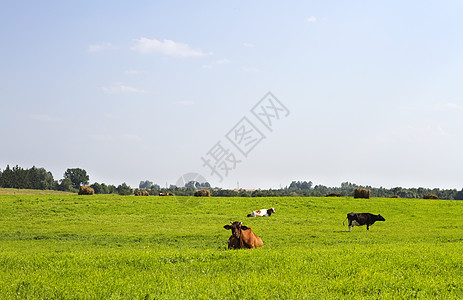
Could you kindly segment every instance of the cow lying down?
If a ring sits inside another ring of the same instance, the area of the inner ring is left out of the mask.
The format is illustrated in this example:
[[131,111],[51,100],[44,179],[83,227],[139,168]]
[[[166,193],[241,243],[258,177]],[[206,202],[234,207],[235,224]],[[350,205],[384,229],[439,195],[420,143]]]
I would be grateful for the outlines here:
[[356,226],[360,226],[367,225],[367,231],[369,231],[369,227],[375,223],[377,221],[385,221],[385,218],[380,215],[381,214],[376,215],[369,213],[352,213],[354,212],[347,214],[347,218],[343,221],[343,226],[345,221],[348,218],[349,232],[351,232],[351,227]]
[[249,248],[263,247],[263,243],[260,237],[255,234],[249,227],[242,225],[242,222],[235,222],[231,222],[230,221],[231,225],[225,225],[224,228],[233,232],[228,241],[228,249],[239,249],[246,248],[251,249]]
[[271,216],[272,213],[275,213],[275,209],[273,207],[269,209],[264,209],[253,211],[249,214],[248,213],[247,217],[264,217]]

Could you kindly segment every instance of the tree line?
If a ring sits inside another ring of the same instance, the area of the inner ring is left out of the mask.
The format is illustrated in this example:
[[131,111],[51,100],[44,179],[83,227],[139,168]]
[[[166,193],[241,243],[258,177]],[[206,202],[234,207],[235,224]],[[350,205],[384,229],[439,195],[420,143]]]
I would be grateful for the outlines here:
[[288,187],[284,189],[284,192],[290,196],[313,196],[317,197],[324,196],[331,194],[339,194],[342,196],[352,196],[356,188],[362,188],[370,190],[371,197],[390,198],[388,197],[414,198],[421,199],[428,194],[436,194],[440,199],[457,200],[463,200],[463,189],[459,191],[456,189],[442,189],[436,188],[432,189],[420,187],[418,188],[413,188],[393,187],[395,188],[373,187],[368,185],[364,186],[348,182],[343,182],[340,187],[329,187],[322,185],[315,185],[314,187],[311,181],[308,182],[294,181]]
[[[198,189],[209,189],[212,196],[221,197],[280,197],[284,196],[297,197],[321,197],[333,194],[344,196],[352,196],[355,188],[364,188],[370,190],[372,197],[380,197],[422,198],[427,194],[436,194],[440,199],[457,200],[463,200],[463,190],[452,189],[408,188],[397,187],[391,188],[364,186],[348,182],[343,182],[340,187],[329,187],[322,185],[315,185],[310,181],[292,181],[287,187],[279,189],[236,190],[213,187],[207,182],[201,183],[192,180],[181,187],[173,185],[164,188],[148,180],[140,181],[138,188],[132,188],[124,182],[118,186],[96,182],[90,185],[94,190],[96,194],[111,194],[130,195],[135,194],[140,190],[146,190],[151,195],[159,195],[159,193],[169,193],[180,196],[193,196]],[[84,169],[76,168],[68,168],[60,180],[55,180],[52,173],[43,168],[37,168],[23,169],[17,165],[11,169],[8,164],[5,169],[0,171],[0,187],[7,188],[49,190],[55,190],[71,192],[77,192],[80,186],[89,184],[89,176]]]
[[[400,187],[388,188],[357,185],[353,183],[343,182],[340,187],[329,187],[322,185],[315,185],[310,181],[292,181],[289,186],[279,189],[263,189],[249,190],[241,189],[237,190],[216,188],[209,188],[212,196],[221,197],[312,197],[323,197],[331,194],[335,194],[346,197],[352,197],[356,188],[362,188],[370,190],[371,197],[376,197],[387,198],[394,197],[423,199],[426,194],[435,194],[439,199],[456,200],[463,200],[463,189],[459,191],[456,189],[440,189],[436,188],[432,189],[420,187],[421,188],[404,188]],[[177,187],[172,185],[168,188],[160,189],[163,192],[169,192],[178,195],[183,195],[192,196],[197,189],[192,187],[191,184],[187,187]]]
[[[34,166],[29,169],[22,168],[17,165],[12,168],[8,165],[3,171],[0,168],[0,187],[3,188],[29,189],[46,190],[53,190],[71,192],[77,193],[80,186],[89,184],[89,176],[85,170],[80,168],[68,168],[65,172],[62,179],[58,180],[55,180],[52,173],[43,168],[37,168]],[[118,186],[95,183],[91,185],[95,190],[96,193],[105,194],[117,194],[128,195],[132,193],[132,188],[124,183]]]

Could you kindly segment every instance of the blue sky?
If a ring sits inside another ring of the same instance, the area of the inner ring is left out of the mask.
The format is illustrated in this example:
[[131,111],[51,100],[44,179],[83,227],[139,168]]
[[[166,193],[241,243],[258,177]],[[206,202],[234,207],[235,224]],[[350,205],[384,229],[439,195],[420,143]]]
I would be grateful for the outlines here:
[[[463,144],[463,40],[462,1],[290,1],[285,3],[264,1],[168,1],[115,1],[111,4],[86,1],[4,1],[0,13],[1,62],[0,75],[0,132],[3,143],[0,149],[0,166],[45,167],[59,180],[67,168],[79,167],[88,171],[91,181],[117,185],[124,182],[136,187],[141,180],[149,180],[161,185],[174,184],[184,173],[201,173],[213,186],[255,188],[276,188],[287,186],[293,180],[310,180],[316,184],[338,186],[345,181],[374,186],[463,188],[461,151]],[[287,110],[273,110],[271,131],[250,112],[270,91]],[[241,145],[255,146],[245,155],[226,137],[229,132],[240,138]],[[211,168],[203,163],[212,153],[222,158]],[[243,118],[249,122],[241,133],[248,135],[237,135]]]

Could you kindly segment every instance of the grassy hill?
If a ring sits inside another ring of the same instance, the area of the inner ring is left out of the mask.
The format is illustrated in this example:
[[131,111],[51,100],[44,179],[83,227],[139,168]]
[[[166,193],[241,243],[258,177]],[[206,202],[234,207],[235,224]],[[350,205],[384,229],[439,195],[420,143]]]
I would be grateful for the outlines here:
[[[463,295],[461,280],[463,276],[463,233],[463,201],[403,199],[303,198],[236,198],[144,197],[109,195],[80,196],[76,195],[18,195],[0,195],[0,295],[6,299],[90,299],[299,299],[378,299],[416,298],[429,299],[461,299]],[[228,250],[226,245],[231,232],[222,228],[231,221],[242,221],[264,240],[264,248],[251,250]],[[354,227],[351,233],[342,224],[347,212],[362,212],[381,213],[387,220],[373,225],[368,233],[365,227]],[[276,207],[276,213],[268,218],[245,218],[254,209]]]

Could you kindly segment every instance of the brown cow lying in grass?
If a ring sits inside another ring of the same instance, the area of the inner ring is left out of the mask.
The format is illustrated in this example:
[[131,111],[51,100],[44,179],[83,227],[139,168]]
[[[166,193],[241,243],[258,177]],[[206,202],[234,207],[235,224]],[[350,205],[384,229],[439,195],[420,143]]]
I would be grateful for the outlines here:
[[249,248],[263,247],[263,243],[260,237],[255,234],[249,227],[242,225],[242,222],[229,222],[233,225],[225,225],[224,228],[228,230],[232,230],[232,234],[228,241],[228,249],[239,249],[246,248],[251,249]]

